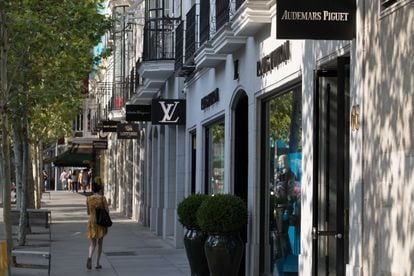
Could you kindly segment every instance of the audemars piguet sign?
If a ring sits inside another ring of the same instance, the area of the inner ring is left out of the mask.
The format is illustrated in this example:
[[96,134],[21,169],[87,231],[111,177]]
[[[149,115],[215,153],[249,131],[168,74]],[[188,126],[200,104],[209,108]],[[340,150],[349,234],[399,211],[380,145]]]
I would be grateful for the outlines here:
[[355,34],[356,0],[347,0],[277,0],[277,21],[276,25],[277,33],[276,35],[278,39],[312,39],[335,40],[350,40],[355,38]]
[[173,99],[156,99],[152,100],[151,113],[151,120],[153,124],[176,125],[184,125],[186,120],[186,104],[185,100]]

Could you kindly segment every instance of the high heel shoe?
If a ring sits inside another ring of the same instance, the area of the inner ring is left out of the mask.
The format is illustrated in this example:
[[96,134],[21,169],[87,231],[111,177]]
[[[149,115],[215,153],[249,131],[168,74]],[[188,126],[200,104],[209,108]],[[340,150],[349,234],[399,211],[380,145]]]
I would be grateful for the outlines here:
[[103,268],[102,267],[101,265],[98,265],[94,268],[99,269]]
[[91,260],[92,262],[91,258],[87,258],[87,263],[86,266],[88,270],[89,268],[89,271],[92,267]]

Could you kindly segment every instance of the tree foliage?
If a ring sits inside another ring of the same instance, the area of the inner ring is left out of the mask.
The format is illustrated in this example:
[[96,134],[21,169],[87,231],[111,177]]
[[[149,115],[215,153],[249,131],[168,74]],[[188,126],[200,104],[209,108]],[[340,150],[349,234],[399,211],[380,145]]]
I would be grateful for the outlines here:
[[[8,89],[1,94],[8,97],[0,99],[6,104],[4,110],[8,113],[12,122],[12,128],[15,146],[16,180],[18,187],[22,187],[21,225],[26,225],[24,216],[25,212],[27,196],[29,182],[33,180],[30,174],[31,159],[29,143],[33,144],[55,140],[70,132],[72,122],[83,106],[85,80],[93,69],[94,56],[91,49],[100,41],[101,37],[111,27],[111,21],[97,11],[104,0],[1,0],[1,6],[6,18],[1,23],[8,28],[8,36],[7,41],[1,41],[7,48],[7,61],[0,70],[7,70],[7,85],[0,85]],[[20,226],[19,238],[25,236],[24,231]]]

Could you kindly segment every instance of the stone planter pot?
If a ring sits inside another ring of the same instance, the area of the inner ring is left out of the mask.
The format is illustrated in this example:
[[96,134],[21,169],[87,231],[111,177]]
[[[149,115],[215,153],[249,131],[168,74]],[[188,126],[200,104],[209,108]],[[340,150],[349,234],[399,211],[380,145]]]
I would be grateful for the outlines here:
[[187,229],[184,236],[184,244],[189,262],[192,276],[209,276],[209,270],[206,257],[204,251],[204,245],[207,238],[206,234],[200,230],[194,229]]
[[209,234],[204,246],[208,264],[210,270],[211,276],[237,276],[240,267],[241,259],[243,255],[243,243],[240,237],[239,233],[231,233],[229,234]]

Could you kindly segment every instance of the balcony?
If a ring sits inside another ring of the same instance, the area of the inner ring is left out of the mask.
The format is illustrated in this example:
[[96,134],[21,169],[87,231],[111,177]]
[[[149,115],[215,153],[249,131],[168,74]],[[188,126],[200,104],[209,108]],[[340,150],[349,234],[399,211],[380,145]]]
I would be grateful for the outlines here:
[[[184,31],[184,22],[180,23],[176,30],[176,55],[175,70],[177,75],[183,77],[189,76],[193,72],[195,68],[194,61],[194,56],[196,45],[196,21],[195,4],[189,11],[186,16],[186,28]],[[185,32],[185,37],[183,36]]]
[[[164,83],[174,72],[175,56],[174,30],[180,22],[178,19],[169,17],[164,14],[164,10],[161,8],[154,8],[147,11],[144,33],[143,59],[140,65],[137,69],[139,74],[146,82],[150,86],[157,86],[160,82]],[[154,81],[154,85],[150,83]]]
[[276,12],[276,0],[269,0],[265,1],[259,0],[236,0],[236,12],[233,17],[231,25],[231,29],[233,30],[235,36],[254,36],[259,30],[267,25],[271,25],[272,16],[274,16]]

